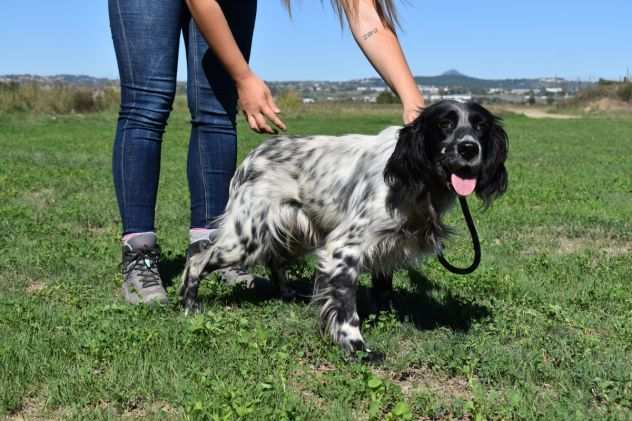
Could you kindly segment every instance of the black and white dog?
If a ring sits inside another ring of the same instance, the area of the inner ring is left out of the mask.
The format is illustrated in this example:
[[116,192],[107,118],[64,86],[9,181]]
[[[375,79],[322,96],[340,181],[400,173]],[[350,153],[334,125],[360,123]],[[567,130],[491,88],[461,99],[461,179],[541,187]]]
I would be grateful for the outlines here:
[[268,266],[275,281],[282,285],[287,266],[306,254],[314,251],[318,260],[313,300],[322,304],[320,315],[322,332],[349,352],[366,349],[356,308],[357,276],[363,271],[371,272],[379,287],[389,287],[392,271],[412,264],[423,255],[437,253],[447,232],[440,219],[454,202],[456,195],[466,196],[474,192],[487,204],[506,191],[508,178],[504,163],[507,156],[508,140],[500,120],[480,105],[444,101],[426,108],[414,122],[402,128],[388,128],[377,135],[318,136],[297,138],[273,137],[251,152],[238,169],[231,183],[227,208],[219,223],[218,234],[210,246],[190,258],[185,269],[181,294],[187,311],[197,310],[197,290],[202,277],[219,268],[240,264],[251,265],[258,263]]

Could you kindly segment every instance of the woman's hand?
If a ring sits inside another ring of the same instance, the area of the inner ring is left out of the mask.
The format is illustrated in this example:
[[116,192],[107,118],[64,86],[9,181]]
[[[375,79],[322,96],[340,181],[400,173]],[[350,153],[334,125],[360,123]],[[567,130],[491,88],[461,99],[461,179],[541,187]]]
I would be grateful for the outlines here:
[[268,124],[269,119],[277,127],[285,130],[287,126],[276,116],[280,111],[274,102],[270,91],[263,81],[256,76],[250,69],[235,40],[221,8],[216,0],[186,0],[187,5],[207,42],[236,84],[241,107],[251,128],[258,133],[276,133]]
[[416,101],[408,102],[409,103],[403,102],[403,114],[402,116],[404,124],[407,125],[413,122],[421,113],[425,107],[424,97],[420,96]]
[[272,122],[279,129],[286,130],[286,126],[277,115],[281,111],[275,104],[270,90],[264,82],[255,74],[251,72],[244,77],[236,79],[236,84],[240,106],[249,125],[252,130],[258,133],[268,133],[272,134],[277,133],[277,130],[270,127],[268,120]]

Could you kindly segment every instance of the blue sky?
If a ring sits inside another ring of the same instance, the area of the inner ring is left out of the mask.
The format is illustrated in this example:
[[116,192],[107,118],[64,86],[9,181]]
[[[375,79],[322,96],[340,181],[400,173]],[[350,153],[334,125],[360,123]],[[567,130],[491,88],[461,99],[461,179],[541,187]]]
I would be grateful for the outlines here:
[[[399,4],[403,27],[400,37],[413,72],[419,75],[434,75],[449,69],[457,69],[469,75],[486,78],[557,76],[573,79],[619,78],[632,68],[632,0],[547,0],[518,1],[504,0],[409,0]],[[118,74],[109,31],[106,0],[4,0],[1,13],[0,36],[0,74],[15,73],[56,74],[60,73],[85,74],[102,77],[117,78]],[[344,80],[375,75],[347,31],[342,31],[326,0],[323,6],[319,0],[295,0],[294,17],[289,19],[279,0],[259,0],[259,11],[251,64],[260,76],[268,80]],[[179,79],[185,79],[185,71],[179,71]]]

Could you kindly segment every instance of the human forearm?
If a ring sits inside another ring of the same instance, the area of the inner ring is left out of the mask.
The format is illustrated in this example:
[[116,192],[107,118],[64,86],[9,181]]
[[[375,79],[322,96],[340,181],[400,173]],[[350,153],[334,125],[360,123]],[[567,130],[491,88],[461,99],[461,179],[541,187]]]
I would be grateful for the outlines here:
[[392,29],[383,22],[375,8],[373,0],[357,0],[352,10],[347,11],[350,28],[358,44],[373,66],[387,84],[400,98],[405,109],[423,108],[424,100],[415,82],[396,36]]
[[206,41],[233,80],[238,81],[243,79],[249,77],[252,73],[248,64],[240,50],[234,38],[227,21],[220,6],[216,0],[186,0],[189,9]]

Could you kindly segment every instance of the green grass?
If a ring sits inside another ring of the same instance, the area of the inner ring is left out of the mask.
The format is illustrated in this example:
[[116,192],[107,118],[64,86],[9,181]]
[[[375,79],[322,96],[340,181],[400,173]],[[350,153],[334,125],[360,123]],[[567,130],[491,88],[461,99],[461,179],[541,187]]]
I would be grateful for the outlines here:
[[[386,351],[387,359],[380,367],[348,361],[337,348],[318,337],[316,310],[302,302],[287,302],[207,281],[203,292],[207,313],[187,319],[175,303],[175,286],[170,289],[173,304],[165,308],[129,307],[119,297],[119,222],[110,173],[110,152],[116,116],[110,114],[56,117],[15,114],[0,117],[0,417],[106,419],[121,417],[235,419],[308,419],[331,420],[364,419],[632,419],[632,181],[632,121],[623,119],[535,120],[507,115],[506,123],[511,141],[510,168],[510,192],[486,212],[473,205],[484,252],[481,269],[466,278],[448,274],[431,258],[417,272],[400,272],[396,279],[396,311],[366,318],[364,332],[372,347]],[[180,112],[173,115],[165,138],[157,217],[167,279],[177,283],[187,239],[188,203],[185,169],[188,129],[187,116]],[[340,109],[295,112],[286,119],[292,134],[362,132],[373,133],[400,119],[396,109],[351,111]],[[464,264],[470,253],[461,216],[455,210],[449,218],[461,234],[449,242],[448,258]],[[263,138],[246,131],[242,123],[240,131],[240,159]],[[296,269],[297,277],[306,277],[311,268]],[[361,297],[366,294],[367,279],[363,279]]]

